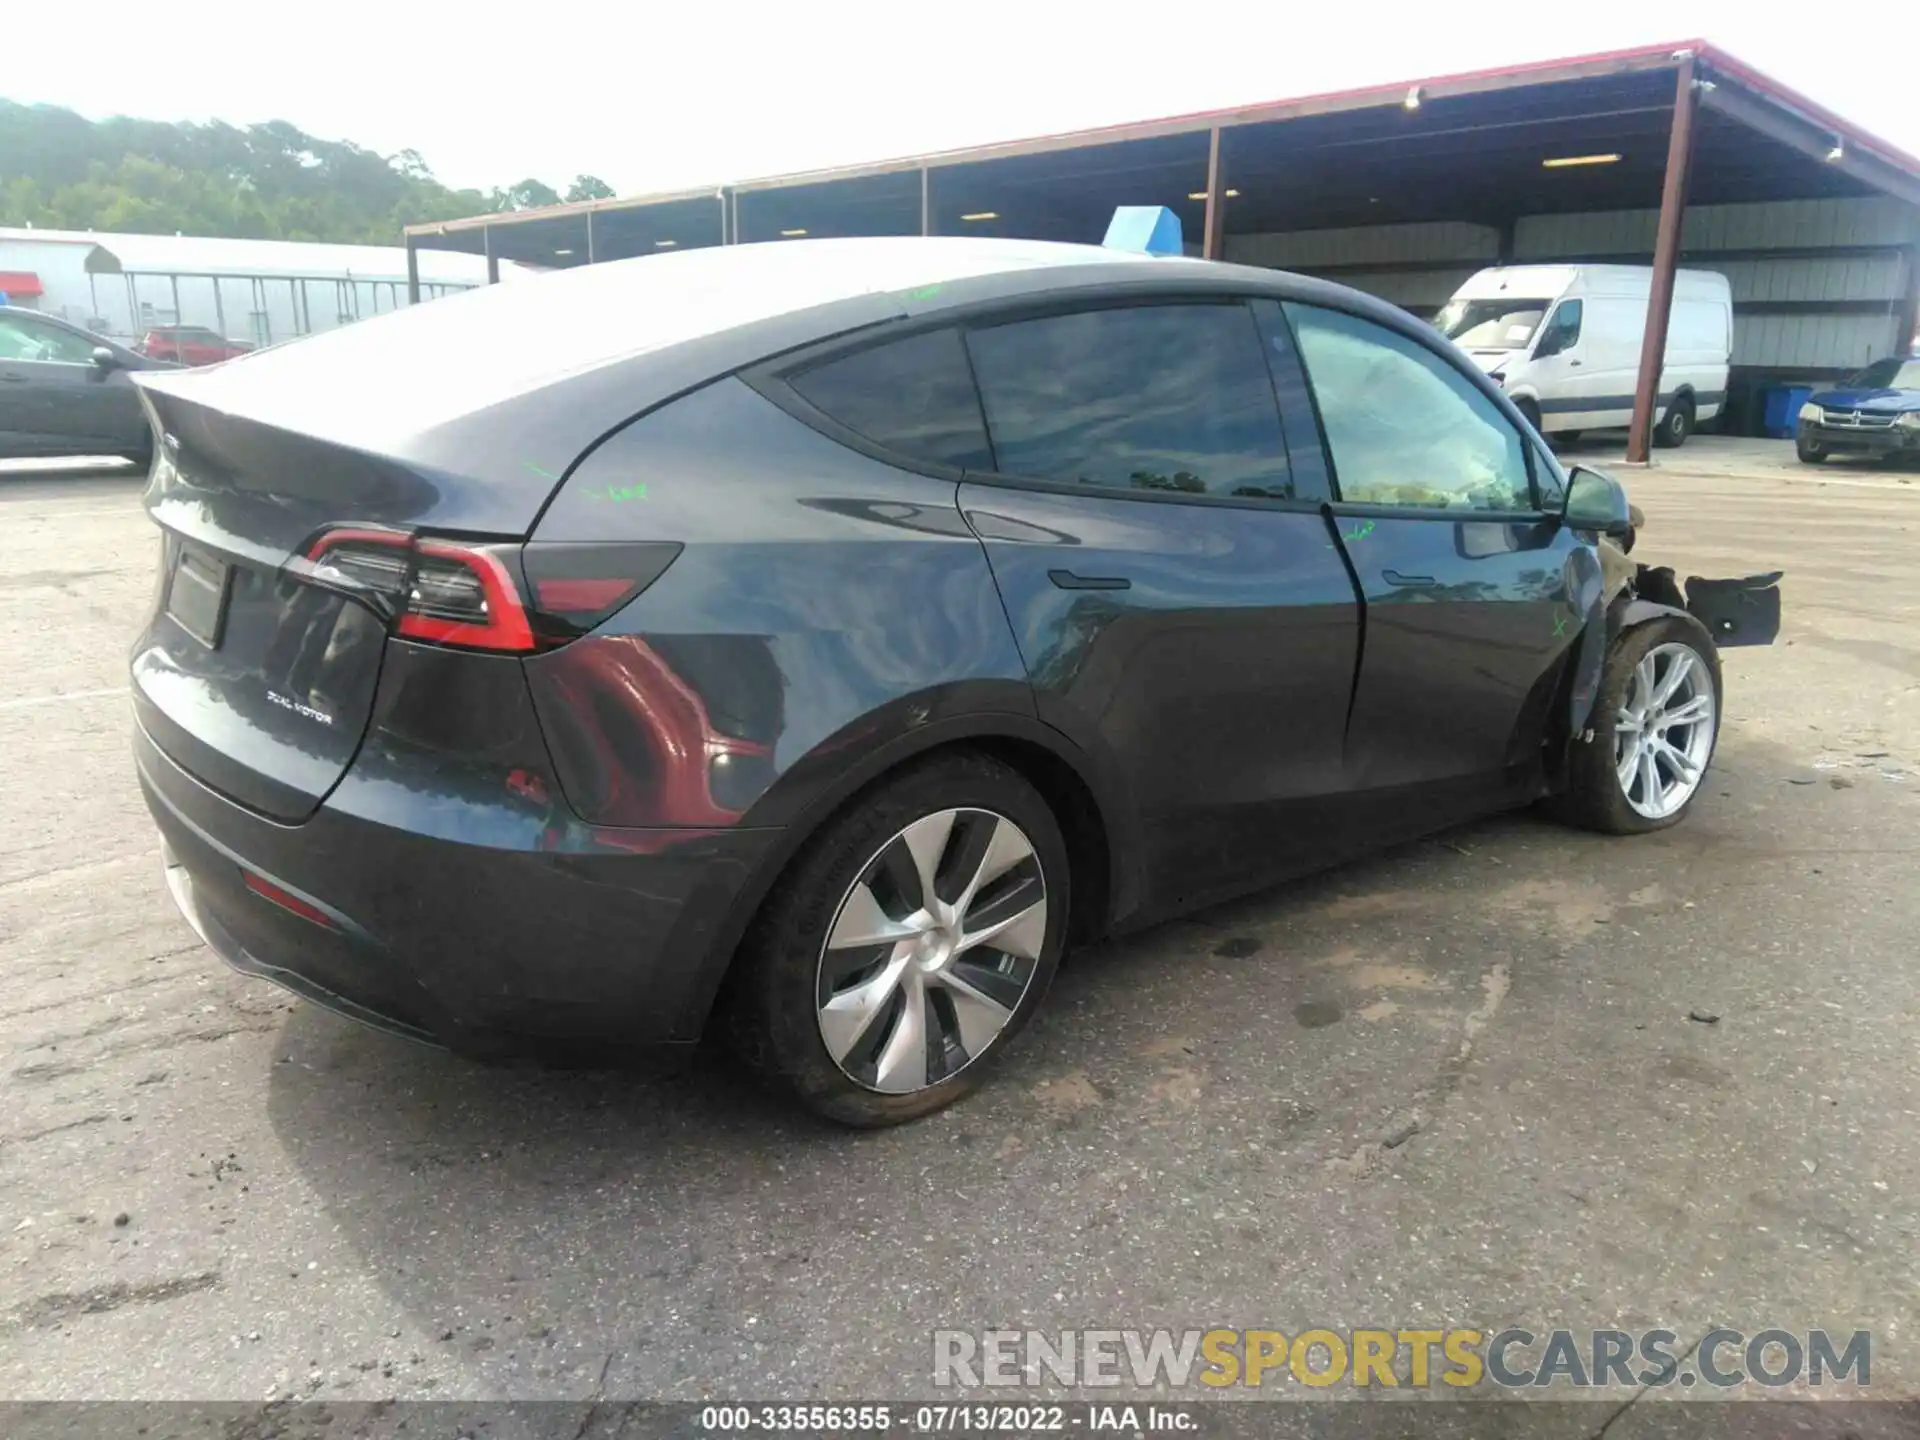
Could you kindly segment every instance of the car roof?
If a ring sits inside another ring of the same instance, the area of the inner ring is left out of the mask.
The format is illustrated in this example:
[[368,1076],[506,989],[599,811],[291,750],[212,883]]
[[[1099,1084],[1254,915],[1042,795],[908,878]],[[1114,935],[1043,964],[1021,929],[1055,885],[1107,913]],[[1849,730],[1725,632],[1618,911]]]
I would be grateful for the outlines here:
[[1100,291],[1121,294],[1237,290],[1337,304],[1410,332],[1420,327],[1408,313],[1338,286],[1270,270],[1082,245],[969,237],[865,237],[781,242],[678,251],[519,278],[421,304],[240,357],[213,369],[142,378],[142,383],[203,407],[422,466],[476,472],[511,466],[559,474],[597,437],[673,396],[767,358],[829,339],[987,304]]

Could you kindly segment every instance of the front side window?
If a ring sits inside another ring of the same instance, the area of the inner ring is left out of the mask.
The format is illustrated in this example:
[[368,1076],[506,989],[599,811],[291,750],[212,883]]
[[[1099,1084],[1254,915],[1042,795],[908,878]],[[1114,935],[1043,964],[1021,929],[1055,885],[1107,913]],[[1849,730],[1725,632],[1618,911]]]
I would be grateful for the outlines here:
[[1294,498],[1274,391],[1253,317],[1243,303],[1154,305],[1082,311],[976,329],[967,336],[999,470],[1009,475],[1121,491],[1280,499]]
[[1291,303],[1286,306],[1317,404],[1343,502],[1438,509],[1508,512],[1533,510],[1532,494],[1522,437],[1486,394],[1438,354],[1396,331],[1340,312]]
[[1583,321],[1583,302],[1577,298],[1564,301],[1556,308],[1542,333],[1534,355],[1536,359],[1546,358],[1572,349],[1578,342]]
[[91,360],[93,345],[89,339],[24,315],[0,313],[0,359],[88,364]]
[[963,469],[990,469],[992,464],[975,389],[959,333],[946,328],[845,355],[788,377],[788,384],[818,410],[873,442],[908,457]]

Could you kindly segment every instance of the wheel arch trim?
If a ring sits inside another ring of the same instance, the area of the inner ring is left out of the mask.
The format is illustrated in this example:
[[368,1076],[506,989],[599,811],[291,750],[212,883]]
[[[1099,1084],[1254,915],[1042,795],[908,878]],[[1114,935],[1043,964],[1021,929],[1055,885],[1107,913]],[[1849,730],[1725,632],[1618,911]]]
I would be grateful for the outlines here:
[[1096,917],[1095,930],[1107,929],[1128,890],[1124,857],[1138,851],[1125,837],[1125,810],[1116,779],[1102,776],[1100,766],[1065,735],[1031,716],[1010,712],[983,712],[942,717],[880,743],[819,788],[781,828],[780,838],[768,851],[756,874],[733,898],[732,913],[703,955],[694,960],[698,973],[689,987],[674,1033],[694,1036],[702,1030],[745,934],[775,886],[807,843],[859,793],[924,755],[968,743],[1016,742],[1038,747],[1068,769],[1090,797],[1106,839],[1107,870],[1104,913]]

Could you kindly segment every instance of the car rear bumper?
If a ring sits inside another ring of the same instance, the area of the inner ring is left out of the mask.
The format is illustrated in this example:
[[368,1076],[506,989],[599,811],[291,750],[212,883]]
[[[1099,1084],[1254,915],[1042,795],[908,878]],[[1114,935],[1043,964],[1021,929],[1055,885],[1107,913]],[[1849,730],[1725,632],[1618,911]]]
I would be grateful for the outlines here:
[[1860,429],[1833,427],[1804,421],[1798,428],[1798,437],[1802,446],[1827,454],[1842,455],[1860,455],[1894,458],[1920,458],[1920,430],[1897,425],[1878,429]]
[[569,1058],[695,1042],[737,927],[737,913],[781,832],[766,829],[643,831],[568,826],[512,837],[474,817],[472,842],[410,831],[324,804],[300,825],[273,822],[218,794],[184,771],[136,726],[134,746],[141,788],[165,843],[168,887],[187,922],[228,963],[368,1025],[476,1056],[552,1052]]

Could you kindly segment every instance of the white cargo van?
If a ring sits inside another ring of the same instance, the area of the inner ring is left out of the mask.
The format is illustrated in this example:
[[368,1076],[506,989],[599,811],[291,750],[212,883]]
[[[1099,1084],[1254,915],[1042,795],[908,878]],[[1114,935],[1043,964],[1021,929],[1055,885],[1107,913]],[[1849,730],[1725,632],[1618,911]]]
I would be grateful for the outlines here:
[[[1647,267],[1572,264],[1509,266],[1484,270],[1467,280],[1434,322],[1503,387],[1516,404],[1543,432],[1570,438],[1582,430],[1630,425],[1653,272]],[[1731,354],[1732,310],[1728,279],[1715,272],[1684,270],[1677,272],[1659,399],[1655,444],[1681,445],[1699,422],[1718,415],[1724,402]]]

